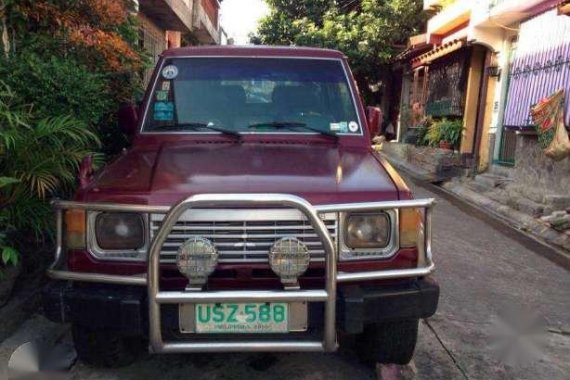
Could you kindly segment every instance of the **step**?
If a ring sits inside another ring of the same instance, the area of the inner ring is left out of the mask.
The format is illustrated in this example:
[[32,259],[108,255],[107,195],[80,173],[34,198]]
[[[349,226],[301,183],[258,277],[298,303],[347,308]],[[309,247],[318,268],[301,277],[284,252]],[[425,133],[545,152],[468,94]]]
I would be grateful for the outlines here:
[[509,178],[513,178],[514,176],[514,171],[513,167],[510,167],[498,165],[491,165],[489,168],[488,173],[497,176]]
[[491,189],[499,187],[503,187],[507,183],[512,181],[510,178],[502,176],[495,175],[487,173],[483,173],[476,176],[474,180],[481,185],[487,187]]
[[510,196],[507,200],[507,205],[512,208],[516,210],[520,211],[526,214],[536,217],[543,215],[545,212],[545,206],[529,199],[517,196]]

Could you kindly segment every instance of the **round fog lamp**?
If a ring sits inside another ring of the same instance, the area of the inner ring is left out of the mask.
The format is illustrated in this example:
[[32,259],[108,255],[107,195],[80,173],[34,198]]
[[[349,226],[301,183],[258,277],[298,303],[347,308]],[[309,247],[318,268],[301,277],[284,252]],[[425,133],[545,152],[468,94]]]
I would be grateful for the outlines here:
[[294,238],[282,238],[275,243],[270,250],[269,255],[269,263],[273,271],[281,278],[281,281],[284,285],[293,286],[297,285],[297,278],[307,270],[310,260],[310,254],[307,246],[302,242]]
[[176,262],[178,270],[189,279],[189,285],[202,285],[206,283],[208,277],[214,270],[217,264],[218,258],[218,253],[213,243],[207,239],[199,237],[192,237],[184,242],[180,247],[177,254],[177,258]]

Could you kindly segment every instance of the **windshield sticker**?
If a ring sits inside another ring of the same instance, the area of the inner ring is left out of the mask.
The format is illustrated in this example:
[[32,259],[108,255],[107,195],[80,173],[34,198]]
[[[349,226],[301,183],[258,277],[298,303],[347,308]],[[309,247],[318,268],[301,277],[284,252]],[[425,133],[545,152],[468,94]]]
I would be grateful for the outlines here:
[[165,79],[169,79],[170,80],[176,78],[178,74],[178,69],[176,66],[172,65],[167,65],[169,66],[164,67],[162,71],[162,75]]
[[173,112],[174,110],[174,103],[172,102],[156,102],[154,105],[154,111],[157,112]]
[[170,89],[170,82],[168,81],[163,81],[161,87],[162,90],[165,91],[169,91]]
[[348,123],[344,121],[342,122],[340,122],[339,125],[340,126],[339,131],[342,133],[346,133],[348,130]]
[[358,122],[352,121],[348,124],[348,130],[349,128],[350,132],[358,132],[359,128]]
[[160,91],[160,90],[156,92],[156,100],[159,101],[167,101],[168,99],[168,91]]
[[154,112],[154,120],[157,121],[170,121],[174,120],[174,113],[172,112],[167,112],[161,111],[159,112]]
[[154,120],[159,121],[170,121],[174,120],[174,103],[170,102],[158,102],[154,104]]
[[339,131],[340,129],[340,124],[338,123],[330,123],[330,131]]

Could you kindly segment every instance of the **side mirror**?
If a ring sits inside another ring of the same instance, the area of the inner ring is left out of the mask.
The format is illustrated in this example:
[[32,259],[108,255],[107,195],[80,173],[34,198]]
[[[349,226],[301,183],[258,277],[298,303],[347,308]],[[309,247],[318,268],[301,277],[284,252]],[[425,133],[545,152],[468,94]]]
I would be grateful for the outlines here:
[[382,113],[381,109],[377,107],[369,106],[367,109],[367,118],[368,130],[372,139],[379,133],[380,129],[380,125],[382,121]]
[[138,107],[134,104],[130,103],[126,103],[121,105],[117,114],[119,128],[126,134],[131,137],[136,134],[138,126],[139,115],[138,114]]

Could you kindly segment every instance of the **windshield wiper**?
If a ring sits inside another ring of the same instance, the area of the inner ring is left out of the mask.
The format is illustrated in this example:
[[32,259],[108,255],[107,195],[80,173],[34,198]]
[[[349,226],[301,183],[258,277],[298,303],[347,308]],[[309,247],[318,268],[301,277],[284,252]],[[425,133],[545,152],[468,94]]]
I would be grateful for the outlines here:
[[202,129],[206,129],[222,133],[222,134],[231,136],[241,138],[241,134],[239,132],[219,127],[216,127],[213,123],[193,122],[187,122],[185,123],[177,123],[167,124],[155,126],[154,130],[175,130],[186,129],[188,128],[193,130]]
[[314,132],[326,136],[332,137],[338,140],[338,136],[334,133],[316,128],[314,128],[302,122],[277,121],[273,121],[271,122],[264,122],[252,124],[248,126],[248,128],[271,127],[277,129],[284,129],[299,128]]

